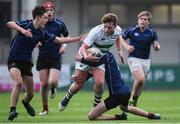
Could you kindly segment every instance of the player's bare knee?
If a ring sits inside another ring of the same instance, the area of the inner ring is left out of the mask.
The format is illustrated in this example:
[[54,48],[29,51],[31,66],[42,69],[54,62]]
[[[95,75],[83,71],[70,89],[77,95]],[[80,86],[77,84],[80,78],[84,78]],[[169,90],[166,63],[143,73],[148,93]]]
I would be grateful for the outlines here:
[[143,85],[145,81],[145,77],[141,77],[137,79],[137,81],[138,83]]
[[50,82],[51,87],[56,87],[58,85],[58,81],[56,80]]
[[91,120],[95,120],[95,116],[93,116],[90,112],[88,115],[88,119]]
[[41,87],[47,87],[48,85],[48,83],[46,82],[41,82],[40,85],[41,83]]
[[81,79],[80,75],[73,75],[72,77],[74,81],[79,82],[83,81],[82,80],[82,77]]
[[14,84],[14,88],[15,87],[19,89],[21,89],[22,85],[23,84],[19,82],[15,82]]
[[125,112],[128,112],[128,106],[126,106],[120,105],[120,109]]

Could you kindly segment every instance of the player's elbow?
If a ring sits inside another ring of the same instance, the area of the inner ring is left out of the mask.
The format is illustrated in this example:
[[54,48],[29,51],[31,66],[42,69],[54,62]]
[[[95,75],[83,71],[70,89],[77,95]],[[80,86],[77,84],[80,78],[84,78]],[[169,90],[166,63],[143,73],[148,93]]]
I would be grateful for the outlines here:
[[11,25],[15,22],[13,21],[8,21],[6,24],[7,27],[11,27]]
[[10,27],[11,23],[10,21],[5,24],[7,25],[5,26]]

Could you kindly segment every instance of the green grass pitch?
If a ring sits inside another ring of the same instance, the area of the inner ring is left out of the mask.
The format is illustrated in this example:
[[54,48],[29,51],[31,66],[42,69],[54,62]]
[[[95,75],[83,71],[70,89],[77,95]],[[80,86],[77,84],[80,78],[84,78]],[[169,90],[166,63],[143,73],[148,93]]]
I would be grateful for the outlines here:
[[[49,114],[45,116],[39,116],[38,114],[41,110],[42,109],[41,104],[40,94],[39,93],[35,93],[34,97],[31,103],[36,110],[36,115],[35,117],[31,117],[27,114],[20,101],[21,101],[23,97],[23,93],[21,93],[17,107],[17,111],[20,115],[16,118],[15,118],[13,122],[18,123],[176,123],[180,122],[180,96],[179,91],[145,91],[143,92],[141,97],[140,97],[138,106],[143,109],[151,112],[155,112],[161,114],[162,118],[161,120],[149,120],[145,118],[133,115],[129,113],[128,116],[128,120],[124,121],[118,120],[120,121],[89,121],[87,117],[88,112],[89,112],[92,107],[93,99],[93,92],[80,91],[79,93],[74,96],[73,97],[65,111],[63,112],[58,111],[58,107],[59,99],[60,101],[65,93],[64,91],[59,91],[58,94],[55,99],[49,99]],[[9,105],[10,93],[0,93],[0,123],[8,123],[7,118],[9,110]],[[105,114],[117,114],[122,112],[117,108],[115,109],[110,111]],[[104,99],[108,94],[107,92],[103,95]]]

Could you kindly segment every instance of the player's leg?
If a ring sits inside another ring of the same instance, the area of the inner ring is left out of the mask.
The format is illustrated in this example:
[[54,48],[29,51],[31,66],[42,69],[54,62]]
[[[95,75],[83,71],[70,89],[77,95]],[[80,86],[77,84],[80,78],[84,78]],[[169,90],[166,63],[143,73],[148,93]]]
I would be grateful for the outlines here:
[[[101,102],[90,111],[88,115],[89,120],[127,120],[127,114],[125,113],[120,114],[122,115],[103,115],[104,112],[105,114],[105,112],[117,107],[119,105],[120,105],[121,100],[122,100],[120,95],[120,97],[116,95],[117,96],[110,96],[107,98],[102,102]],[[125,104],[128,104],[128,100],[127,103]]]
[[44,115],[48,114],[48,83],[49,73],[48,69],[41,69],[43,70],[39,70],[40,84],[40,89],[42,104],[43,108],[42,112],[39,113],[39,115]]
[[156,114],[149,112],[146,111],[137,107],[131,106],[121,106],[121,109],[124,111],[126,111],[135,115],[136,115],[148,118],[149,119],[159,119],[162,117],[158,114]]
[[52,98],[53,99],[56,95],[57,91],[56,87],[58,86],[58,83],[60,75],[60,71],[57,69],[51,68],[50,70],[49,77],[50,91],[50,98]]
[[137,105],[137,101],[143,89],[145,81],[145,76],[141,69],[137,69],[132,72],[132,73],[134,77],[134,80],[136,81],[134,81],[132,93],[130,101],[130,105],[136,106]]
[[33,97],[33,77],[31,76],[23,76],[23,82],[25,90],[25,95],[23,101],[22,99],[22,104],[23,104],[27,112],[30,116],[35,116],[35,112],[34,108],[30,105],[30,103]]
[[107,111],[104,101],[102,102],[101,102],[96,106],[93,108],[92,109],[89,113],[88,116],[89,120],[99,120],[97,119],[101,120],[105,120],[105,117],[100,115],[104,114],[103,113]]
[[129,66],[132,74],[134,78],[134,82],[131,96],[130,101],[130,105],[135,106],[137,105],[137,101],[143,89],[145,81],[145,74],[144,74],[142,66],[140,61],[138,60],[140,59],[134,58],[129,58],[128,61]]
[[[16,106],[18,101],[20,90],[22,86],[22,79],[20,70],[18,68],[12,67],[13,68],[9,68],[9,69],[10,75],[13,81],[13,88],[11,94],[10,110],[8,118],[8,120],[12,121],[12,120],[18,116],[18,113],[16,111]],[[7,66],[9,67],[9,65]]]
[[104,90],[105,73],[104,69],[98,68],[94,69],[92,69],[92,73],[94,78],[95,83],[94,86],[94,104],[93,105],[95,106],[101,102],[101,100]]
[[82,71],[78,69],[77,68],[75,72],[75,76],[74,78],[75,82],[71,84],[71,85],[68,90],[66,94],[63,98],[59,103],[59,110],[62,111],[63,111],[69,102],[73,95],[77,93],[83,86],[86,80],[89,73],[86,71]]
[[60,77],[61,63],[62,65],[61,59],[59,60],[60,59],[56,59],[52,60],[52,61],[49,66],[50,66],[49,73],[49,77],[50,91],[50,98],[52,98],[52,99],[56,96],[57,92],[56,86],[57,88],[58,84],[59,78]]

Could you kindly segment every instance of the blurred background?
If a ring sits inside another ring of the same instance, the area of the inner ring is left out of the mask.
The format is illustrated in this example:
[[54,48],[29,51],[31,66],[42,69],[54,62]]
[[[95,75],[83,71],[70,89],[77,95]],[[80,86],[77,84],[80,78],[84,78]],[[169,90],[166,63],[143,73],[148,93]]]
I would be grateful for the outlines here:
[[[155,52],[152,48],[151,53],[151,60],[152,66],[144,89],[151,90],[164,89],[169,90],[180,89],[180,22],[180,0],[48,0],[55,3],[56,7],[56,17],[63,20],[68,28],[71,36],[76,36],[82,33],[87,33],[93,27],[101,23],[101,18],[105,13],[110,12],[114,13],[118,16],[119,20],[118,25],[123,29],[137,24],[137,15],[140,11],[147,10],[152,12],[153,18],[151,24],[156,29],[161,46],[161,50],[159,52]],[[32,18],[31,13],[32,9],[37,5],[41,5],[45,0],[0,0],[0,92],[6,91],[10,91],[12,87],[11,79],[10,79],[6,64],[8,53],[9,48],[11,40],[16,32],[6,27],[7,21],[12,20],[20,20]],[[71,43],[73,44],[68,44],[66,52],[63,56],[63,66],[60,77],[59,86],[60,87],[68,86],[71,82],[70,77],[74,70],[74,55],[76,54],[81,43]],[[127,64],[123,65],[120,63],[118,55],[115,46],[111,50],[114,54],[120,66],[122,73],[122,75],[125,81],[132,85],[132,78],[128,68]],[[33,67],[34,78],[35,84],[34,88],[38,91],[39,89],[39,80],[38,73]],[[35,64],[38,52],[36,48],[33,53],[33,61]],[[91,85],[92,81],[88,81],[90,82],[86,85]],[[125,50],[124,52],[127,59],[127,53]]]

